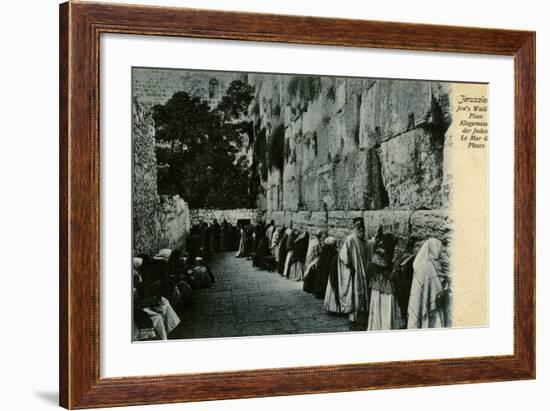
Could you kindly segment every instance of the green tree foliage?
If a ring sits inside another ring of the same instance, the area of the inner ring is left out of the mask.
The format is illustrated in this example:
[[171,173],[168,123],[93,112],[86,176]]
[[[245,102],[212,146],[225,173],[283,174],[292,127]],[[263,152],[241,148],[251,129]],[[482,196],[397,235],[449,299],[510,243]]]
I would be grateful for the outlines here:
[[156,135],[156,150],[158,169],[158,184],[159,192],[164,193],[178,194],[187,201],[192,208],[217,208],[222,209],[250,206],[249,190],[248,165],[244,151],[245,142],[249,140],[251,125],[247,118],[247,108],[253,97],[253,88],[239,81],[233,81],[217,108],[211,110],[207,102],[198,97],[194,97],[185,92],[177,92],[163,105],[157,105],[153,107]]

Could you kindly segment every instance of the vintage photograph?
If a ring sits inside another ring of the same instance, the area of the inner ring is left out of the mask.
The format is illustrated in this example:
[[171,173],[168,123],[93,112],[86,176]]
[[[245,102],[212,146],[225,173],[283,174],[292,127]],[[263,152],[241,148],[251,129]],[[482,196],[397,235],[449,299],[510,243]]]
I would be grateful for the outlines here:
[[168,68],[133,67],[132,72],[132,145],[133,155],[132,204],[133,258],[131,263],[133,295],[132,341],[138,341],[427,329],[450,327],[481,327],[487,325],[487,205],[488,85],[459,82],[287,74],[208,71]]

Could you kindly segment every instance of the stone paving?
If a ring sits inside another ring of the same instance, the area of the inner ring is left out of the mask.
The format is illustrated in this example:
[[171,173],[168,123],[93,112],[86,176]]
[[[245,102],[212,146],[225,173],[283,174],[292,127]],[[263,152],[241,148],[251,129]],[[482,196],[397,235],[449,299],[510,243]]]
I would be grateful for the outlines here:
[[213,255],[209,265],[216,278],[216,282],[210,289],[194,290],[192,306],[181,314],[182,323],[170,335],[170,339],[272,335],[335,332],[349,331],[348,316],[335,316],[327,314],[323,307],[323,301],[303,291],[302,287],[303,283],[291,281],[281,276],[276,272],[270,272],[253,267],[251,261],[244,258],[235,258],[235,252],[226,252]]

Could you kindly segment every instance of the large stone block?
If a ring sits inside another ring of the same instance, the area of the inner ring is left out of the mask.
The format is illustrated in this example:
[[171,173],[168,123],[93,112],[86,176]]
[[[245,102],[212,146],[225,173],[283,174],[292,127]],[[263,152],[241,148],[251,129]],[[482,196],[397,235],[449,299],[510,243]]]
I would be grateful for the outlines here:
[[437,210],[419,210],[412,213],[410,221],[410,235],[418,239],[422,239],[423,240],[434,237],[440,240],[444,243],[448,243],[451,241],[452,233],[452,221],[448,209],[441,209]]
[[337,211],[328,211],[328,226],[331,228],[338,228],[342,229],[349,230],[353,227],[353,219],[363,216],[363,212],[358,210],[341,210]]
[[225,219],[229,223],[236,224],[239,219],[249,219],[255,223],[258,219],[258,209],[226,209],[222,210],[218,209],[191,209],[190,214],[191,224],[196,224],[202,222],[212,223],[215,218],[219,223]]
[[453,224],[452,219],[450,218],[448,209],[441,209],[439,210],[423,210],[415,211],[411,217],[411,236],[414,241],[415,239],[414,248],[415,253],[428,238],[438,238],[444,245],[443,251],[440,258],[440,262],[445,275],[449,274],[449,247],[452,241],[453,232],[452,228]]
[[363,213],[367,234],[369,237],[373,237],[377,232],[378,228],[382,226],[385,233],[389,233],[401,238],[407,238],[410,234],[410,220],[412,213],[411,211],[397,210],[370,210]]
[[168,195],[161,195],[159,198],[159,204],[157,208],[158,249],[167,248],[173,249],[185,247],[185,243],[190,227],[190,215],[187,203],[177,195],[172,196]]
[[[429,111],[431,107],[432,92],[434,87],[432,82],[396,80],[373,79],[367,86],[368,90],[365,97],[364,107],[362,112],[365,125],[362,131],[365,137],[377,135],[383,137],[399,134],[409,129],[411,122],[417,122],[423,119]],[[370,147],[371,143],[366,146]]]
[[443,146],[442,142],[428,130],[418,128],[386,141],[380,145],[379,156],[381,163],[382,180],[388,194],[390,207],[404,209],[435,209],[441,207],[442,202]]

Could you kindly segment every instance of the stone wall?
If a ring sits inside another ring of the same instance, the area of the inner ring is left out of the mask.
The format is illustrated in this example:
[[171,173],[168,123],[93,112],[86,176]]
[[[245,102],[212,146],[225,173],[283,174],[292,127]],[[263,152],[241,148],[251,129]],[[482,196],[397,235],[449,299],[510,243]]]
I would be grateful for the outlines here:
[[155,151],[155,132],[152,118],[148,110],[144,109],[137,99],[134,99],[133,106],[133,180],[132,184],[133,192],[133,225],[134,253],[154,254],[158,251],[158,242],[156,215],[157,201],[157,165]]
[[190,227],[190,213],[187,203],[178,195],[160,195],[157,210],[157,222],[158,244],[158,249],[167,248],[173,249],[185,247],[185,243]]
[[[339,239],[349,232],[353,217],[363,217],[370,235],[374,233],[380,224],[399,237],[398,250],[404,249],[408,244],[415,250],[426,238],[434,236],[448,243],[451,236],[451,225],[442,193],[445,176],[444,142],[446,129],[450,123],[449,102],[449,85],[440,82],[250,74],[249,82],[255,86],[256,96],[250,111],[255,125],[255,139],[265,138],[266,153],[255,159],[259,169],[264,163],[269,171],[262,177],[258,204],[262,204],[263,218],[301,229],[326,228]],[[284,135],[284,165],[278,166],[270,149],[280,134]]]
[[160,248],[175,248],[184,246],[186,237],[190,227],[189,210],[187,204],[178,196],[157,195],[157,165],[155,151],[154,127],[150,112],[135,98],[133,104],[133,162],[133,212],[134,254],[142,253],[152,255],[156,254]]
[[202,221],[211,224],[215,218],[220,223],[224,218],[229,223],[236,224],[238,219],[250,219],[252,223],[258,221],[258,210],[254,209],[231,209],[225,210],[203,209],[190,209],[190,218],[191,224],[196,224]]
[[[246,81],[247,75],[239,73],[232,73],[208,71],[178,70],[143,68],[134,68],[132,72],[133,96],[138,99],[147,108],[157,104],[165,104],[177,91],[185,91],[191,95],[199,97],[208,101],[212,107],[216,105],[224,94],[231,82],[238,79]],[[209,83],[214,78],[218,83],[218,92],[215,98],[209,99]]]

